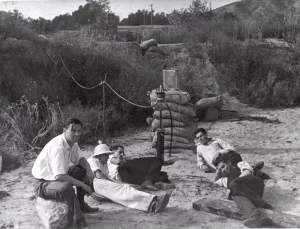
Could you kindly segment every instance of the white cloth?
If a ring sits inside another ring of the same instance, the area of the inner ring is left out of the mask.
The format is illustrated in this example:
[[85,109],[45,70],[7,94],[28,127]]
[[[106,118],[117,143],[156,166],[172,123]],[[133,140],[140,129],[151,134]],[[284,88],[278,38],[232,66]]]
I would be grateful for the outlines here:
[[115,183],[115,182],[103,179],[99,179],[95,178],[93,183],[95,192],[113,201],[129,208],[135,209],[147,212],[150,205],[155,195],[152,195],[145,192],[140,191],[132,187],[131,185],[122,183]]
[[49,181],[54,180],[57,175],[63,174],[67,174],[69,168],[70,162],[75,165],[79,164],[79,159],[80,148],[76,142],[71,148],[67,142],[64,133],[49,141],[38,156],[33,166],[32,171],[33,176],[38,179],[44,179]]
[[[250,165],[249,164],[249,163],[245,161],[242,161],[237,164],[237,165],[241,171],[241,173],[239,177],[246,176],[244,175],[249,175],[249,173],[253,175],[254,171],[252,166]],[[215,180],[215,184],[217,184],[226,188],[228,188],[228,177],[222,177],[216,181]],[[247,174],[246,172],[247,170]]]
[[[152,201],[155,196],[138,190],[132,187],[131,185],[123,183],[118,183],[104,179],[95,178],[93,183],[95,192],[115,202],[127,207],[143,211],[147,211]],[[100,170],[104,174],[108,175],[108,170],[96,157],[91,157],[87,160],[93,172]]]
[[111,163],[112,158],[116,157],[113,155],[109,155],[109,160],[108,158],[107,165],[109,174],[108,174],[111,179],[117,180],[121,180],[121,179],[118,173],[118,169],[119,165],[118,165]]
[[200,143],[197,144],[197,166],[201,168],[202,165],[205,164],[209,165],[210,167],[215,168],[215,167],[212,163],[214,158],[220,153],[224,153],[229,151],[227,150],[235,150],[235,148],[231,145],[220,139],[216,139],[214,138],[206,145],[204,145]]

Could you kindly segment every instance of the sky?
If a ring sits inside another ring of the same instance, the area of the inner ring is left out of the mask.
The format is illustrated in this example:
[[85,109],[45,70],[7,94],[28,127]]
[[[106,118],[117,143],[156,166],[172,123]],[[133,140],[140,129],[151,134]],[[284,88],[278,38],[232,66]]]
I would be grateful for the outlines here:
[[[80,5],[83,5],[87,2],[84,0],[9,0],[11,1],[4,0],[0,0],[0,11],[12,11],[15,9],[19,10],[25,17],[30,17],[34,19],[41,17],[52,20],[56,16],[67,13],[71,14],[73,11],[77,10]],[[193,0],[110,0],[110,5],[111,11],[120,17],[120,19],[126,18],[129,14],[135,12],[139,9],[143,10],[144,9],[150,11],[151,9],[151,3],[155,12],[161,12],[170,13],[174,9],[188,8],[191,4]],[[211,2],[212,8],[214,9],[219,7],[240,0],[207,0],[207,2]]]

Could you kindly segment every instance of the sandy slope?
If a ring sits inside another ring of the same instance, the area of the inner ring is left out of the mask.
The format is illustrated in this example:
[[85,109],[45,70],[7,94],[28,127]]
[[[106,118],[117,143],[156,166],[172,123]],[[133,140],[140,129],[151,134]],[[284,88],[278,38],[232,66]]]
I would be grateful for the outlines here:
[[[274,179],[267,182],[266,187],[265,199],[275,206],[276,210],[300,215],[300,160],[298,155],[300,147],[299,141],[300,125],[300,108],[280,110],[260,110],[231,103],[224,109],[234,109],[241,113],[266,117],[270,120],[280,120],[279,124],[256,121],[242,121],[224,120],[214,123],[199,123],[199,126],[210,128],[209,134],[223,139],[235,145],[244,158],[252,163],[262,160],[266,162],[264,171],[270,174]],[[99,206],[100,212],[86,216],[91,228],[107,228],[128,229],[135,228],[139,229],[162,228],[244,228],[241,223],[242,222],[210,214],[194,211],[191,203],[206,195],[222,198],[227,198],[227,190],[216,186],[211,181],[213,174],[204,174],[196,168],[196,155],[184,155],[181,160],[176,161],[174,165],[162,168],[169,173],[171,180],[176,183],[176,188],[173,192],[168,206],[163,213],[155,215],[125,208],[117,204],[105,202],[101,203],[96,201],[89,197],[86,201],[94,206]],[[7,191],[11,195],[0,199],[0,228],[39,228],[43,227],[36,213],[32,186],[34,181],[30,174],[33,161],[26,166],[9,173],[1,173],[0,178],[0,191]],[[113,140],[125,145],[127,153],[136,156],[154,154],[150,143],[147,139],[151,133],[144,131],[135,133]],[[87,148],[86,155],[91,154],[91,148]]]

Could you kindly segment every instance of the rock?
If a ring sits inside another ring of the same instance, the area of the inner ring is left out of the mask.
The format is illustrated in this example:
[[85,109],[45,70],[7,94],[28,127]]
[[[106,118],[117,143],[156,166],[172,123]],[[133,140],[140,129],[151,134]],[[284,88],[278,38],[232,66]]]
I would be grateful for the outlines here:
[[67,214],[69,213],[68,206],[66,202],[64,202],[53,200],[46,200],[42,198],[38,197],[37,199],[37,203],[36,207],[38,214],[42,221],[44,225],[47,229],[59,229],[68,227],[72,222],[73,220],[73,215]]

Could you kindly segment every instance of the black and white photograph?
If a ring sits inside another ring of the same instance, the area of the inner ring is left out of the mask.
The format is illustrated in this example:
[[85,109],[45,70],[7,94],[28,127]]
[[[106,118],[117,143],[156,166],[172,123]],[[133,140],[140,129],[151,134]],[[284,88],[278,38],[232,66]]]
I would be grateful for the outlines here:
[[0,229],[191,229],[300,228],[300,0],[4,0],[0,0]]

